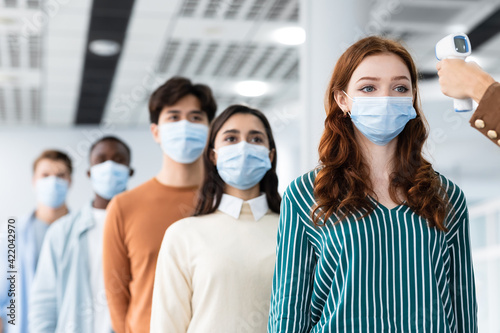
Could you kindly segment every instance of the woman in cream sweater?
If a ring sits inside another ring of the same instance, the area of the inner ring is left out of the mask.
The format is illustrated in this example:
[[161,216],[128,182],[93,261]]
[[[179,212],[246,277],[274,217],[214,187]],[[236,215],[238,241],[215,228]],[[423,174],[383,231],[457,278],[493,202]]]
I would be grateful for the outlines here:
[[275,257],[277,227],[281,198],[278,192],[278,179],[276,173],[276,149],[269,122],[261,112],[241,105],[232,105],[213,121],[204,155],[205,178],[200,190],[195,216],[175,222],[165,233],[157,264],[152,305],[151,332],[167,332],[171,333],[202,332],[232,333],[237,332],[266,332]]

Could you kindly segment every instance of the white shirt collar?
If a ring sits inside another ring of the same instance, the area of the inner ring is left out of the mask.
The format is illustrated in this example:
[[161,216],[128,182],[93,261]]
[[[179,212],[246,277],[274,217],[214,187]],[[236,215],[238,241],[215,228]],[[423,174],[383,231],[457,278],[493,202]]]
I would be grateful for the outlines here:
[[240,218],[239,217],[244,203],[248,203],[249,205],[255,220],[256,221],[260,220],[267,212],[269,208],[268,205],[266,195],[262,194],[258,197],[247,201],[243,201],[242,199],[227,194],[223,194],[218,209],[224,213],[231,216],[236,219]]

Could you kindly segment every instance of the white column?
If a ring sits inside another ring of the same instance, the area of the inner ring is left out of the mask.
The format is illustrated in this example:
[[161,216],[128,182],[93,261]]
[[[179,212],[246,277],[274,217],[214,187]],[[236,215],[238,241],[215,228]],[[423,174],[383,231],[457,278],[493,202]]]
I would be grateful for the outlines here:
[[326,115],[324,105],[325,92],[336,62],[340,55],[355,41],[373,32],[369,22],[370,6],[373,1],[365,0],[301,0],[301,22],[306,32],[307,37],[301,51],[301,67],[300,71],[302,112],[300,122],[301,133],[300,164],[301,172],[306,172],[318,165],[318,145],[323,131]]

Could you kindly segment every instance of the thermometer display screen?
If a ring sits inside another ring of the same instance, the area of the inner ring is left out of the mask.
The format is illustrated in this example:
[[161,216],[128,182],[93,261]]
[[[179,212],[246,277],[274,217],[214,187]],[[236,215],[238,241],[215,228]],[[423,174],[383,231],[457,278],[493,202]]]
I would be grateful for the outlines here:
[[454,38],[455,50],[459,53],[466,53],[468,52],[468,48],[465,39],[461,37],[456,37]]

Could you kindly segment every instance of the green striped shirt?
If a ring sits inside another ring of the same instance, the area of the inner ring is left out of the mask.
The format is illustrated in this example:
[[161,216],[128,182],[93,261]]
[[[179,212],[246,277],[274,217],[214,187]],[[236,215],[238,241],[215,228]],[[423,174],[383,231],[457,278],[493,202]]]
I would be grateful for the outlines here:
[[[448,194],[452,208],[446,219],[448,233],[428,226],[426,220],[413,212],[408,206],[400,205],[390,210],[370,198],[375,207],[372,213],[357,222],[354,215],[340,223],[334,225],[335,220],[332,216],[324,227],[315,227],[310,216],[315,201],[313,193],[314,181],[317,172],[313,171],[298,178],[289,185],[283,197],[278,234],[277,254],[268,327],[268,332],[460,332],[477,333],[477,306],[469,236],[468,213],[465,199],[462,190],[441,175],[441,181]],[[357,217],[364,215],[360,211]]]

